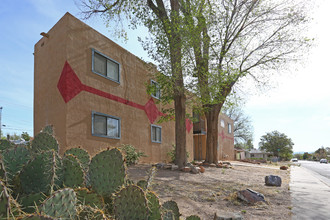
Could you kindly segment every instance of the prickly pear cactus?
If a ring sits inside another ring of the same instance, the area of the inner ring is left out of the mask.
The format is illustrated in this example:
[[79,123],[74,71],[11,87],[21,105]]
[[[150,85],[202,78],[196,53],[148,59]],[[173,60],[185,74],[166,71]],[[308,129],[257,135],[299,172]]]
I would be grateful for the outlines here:
[[90,191],[86,188],[76,188],[75,191],[77,196],[78,204],[85,205],[95,208],[103,209],[105,205],[104,202],[103,197],[99,195],[94,192]]
[[149,210],[148,209],[146,196],[144,192],[140,187],[133,185],[129,185],[129,186],[122,188],[119,192],[115,194],[113,203],[114,205],[114,211],[116,219],[124,219],[122,220],[131,219],[147,219]]
[[0,219],[8,219],[10,215],[10,196],[6,187],[4,183],[0,180]]
[[144,190],[148,189],[147,188],[147,184],[148,184],[146,180],[139,180],[137,183],[138,186],[140,187]]
[[175,217],[172,211],[170,210],[165,210],[164,212],[163,210],[162,218],[160,219],[165,220],[175,220]]
[[24,220],[55,220],[57,219],[49,216],[36,214],[31,214],[33,215],[27,215],[19,219]]
[[63,183],[66,187],[70,187],[75,188],[80,187],[84,185],[84,177],[85,175],[80,163],[77,158],[74,155],[68,154],[63,158]]
[[1,154],[0,157],[0,179],[5,180],[3,181],[7,182],[7,172],[6,172],[4,163]]
[[89,174],[90,182],[92,186],[93,190],[94,190],[101,195],[106,196],[111,196],[111,194],[115,192],[118,188],[124,184],[126,175],[126,169],[123,156],[121,152],[116,148],[111,149],[103,151],[94,156],[91,161],[89,168]]
[[147,191],[146,197],[147,196],[149,212],[148,219],[150,220],[154,220],[161,219],[161,208],[160,204],[159,199],[155,193],[151,191]]
[[74,219],[76,215],[76,206],[77,200],[76,195],[73,189],[68,188],[64,188],[55,192],[49,197],[40,205],[39,210],[41,213],[52,217],[66,219]]
[[62,178],[63,180],[62,173],[62,161],[58,155],[55,151],[51,150],[37,155],[34,159],[30,160],[23,168],[19,175],[19,180],[23,193],[27,194],[34,193],[42,192],[46,194],[50,193],[54,190],[62,185]]
[[26,212],[27,213],[31,213],[35,212],[35,207],[38,206],[45,200],[46,196],[42,193],[32,193],[34,194],[21,195],[19,198],[19,204],[21,204],[22,211]]
[[166,211],[172,211],[174,215],[175,220],[179,220],[180,215],[178,206],[176,202],[171,200],[172,201],[168,201],[166,202],[162,205],[162,209]]
[[83,219],[104,220],[108,220],[105,213],[104,214],[103,210],[86,205],[78,205],[77,208],[77,216],[79,216],[78,220],[79,219]]
[[47,133],[40,133],[36,135],[33,140],[31,146],[32,151],[36,153],[40,153],[38,152],[53,150],[57,152],[59,151],[58,143],[56,139],[51,135]]
[[21,146],[17,146],[19,147],[14,147],[6,150],[2,152],[2,155],[3,161],[9,182],[11,182],[12,179],[22,168],[30,159],[30,154],[29,150],[25,147]]
[[0,151],[8,149],[14,146],[14,145],[7,140],[0,140]]
[[82,166],[86,173],[88,170],[88,169],[90,162],[90,156],[87,151],[79,147],[77,148],[72,148],[65,151],[64,155],[71,154],[77,157],[80,162]]
[[201,220],[200,217],[199,217],[195,215],[192,215],[188,217],[187,216],[186,220]]
[[54,130],[53,125],[48,125],[44,127],[41,131],[43,133],[47,133],[51,135],[54,135]]

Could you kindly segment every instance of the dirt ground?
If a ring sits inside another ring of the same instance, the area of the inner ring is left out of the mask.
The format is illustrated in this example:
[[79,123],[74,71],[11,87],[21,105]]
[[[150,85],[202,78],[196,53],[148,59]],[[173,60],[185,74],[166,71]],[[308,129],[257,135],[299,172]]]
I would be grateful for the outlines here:
[[[205,167],[206,171],[200,174],[185,173],[180,171],[162,170],[158,170],[152,184],[151,188],[159,196],[161,203],[169,200],[173,200],[177,202],[183,218],[192,215],[197,215],[206,220],[212,219],[216,212],[220,214],[239,213],[247,220],[266,219],[291,219],[291,202],[289,185],[290,181],[290,171],[284,171],[275,166],[269,165],[267,169],[262,165],[254,167],[240,166],[235,166],[231,169]],[[248,188],[263,194],[268,204],[262,203],[255,205],[249,205],[244,202],[237,199],[236,192]],[[136,165],[128,169],[128,178],[137,181],[143,179],[147,179],[147,175],[150,165]],[[273,187],[265,186],[265,175],[277,175],[282,178],[282,187]]]

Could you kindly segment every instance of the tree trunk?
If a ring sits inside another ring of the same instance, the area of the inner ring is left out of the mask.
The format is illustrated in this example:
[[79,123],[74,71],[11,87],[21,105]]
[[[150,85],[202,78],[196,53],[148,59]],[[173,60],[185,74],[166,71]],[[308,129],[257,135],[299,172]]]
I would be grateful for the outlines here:
[[175,164],[179,166],[180,169],[185,166],[187,162],[186,145],[186,135],[185,114],[185,108],[186,110],[185,101],[185,96],[183,95],[177,95],[179,96],[175,96],[174,100],[175,108],[175,131],[176,151],[176,159]]
[[205,162],[210,163],[218,163],[219,158],[218,157],[218,124],[219,116],[222,105],[217,104],[217,105],[212,106],[205,114],[206,119],[207,123],[207,127],[206,148],[206,158]]

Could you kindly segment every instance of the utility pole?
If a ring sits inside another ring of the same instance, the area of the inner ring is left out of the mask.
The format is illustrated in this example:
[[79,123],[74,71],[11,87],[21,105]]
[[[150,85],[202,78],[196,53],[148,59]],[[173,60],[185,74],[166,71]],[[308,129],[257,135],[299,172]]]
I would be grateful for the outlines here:
[[0,138],[1,140],[1,135],[2,133],[1,134],[2,125],[1,121],[2,115],[2,111],[3,107],[0,107]]

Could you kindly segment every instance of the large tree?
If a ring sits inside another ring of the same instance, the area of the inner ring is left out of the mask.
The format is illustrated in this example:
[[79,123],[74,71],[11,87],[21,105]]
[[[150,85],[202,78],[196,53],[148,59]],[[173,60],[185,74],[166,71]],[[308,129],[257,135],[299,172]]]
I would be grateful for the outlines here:
[[277,156],[285,160],[291,159],[292,157],[293,151],[293,147],[294,143],[292,142],[291,138],[287,137],[288,136],[283,133],[281,133],[277,131],[273,131],[269,133],[266,133],[268,134],[262,136],[260,140],[259,145],[260,150],[264,150],[268,152],[272,152],[274,156]]
[[[183,42],[182,37],[182,19],[180,9],[181,7],[180,0],[123,0],[90,0],[86,1],[82,0],[83,12],[87,18],[94,14],[100,13],[104,16],[108,24],[121,20],[121,16],[126,16],[125,19],[129,20],[131,25],[135,27],[142,25],[148,28],[150,34],[153,42],[150,44],[144,44],[145,47],[149,49],[151,57],[158,62],[158,66],[164,76],[161,84],[162,94],[162,100],[168,102],[174,99],[175,132],[176,156],[175,163],[181,168],[187,163],[186,150],[186,127],[185,123],[186,115],[186,97],[185,93],[183,72],[182,65],[182,46]],[[162,83],[164,80],[167,83]]]
[[207,143],[206,162],[218,163],[218,119],[220,111],[227,97],[231,92],[235,84],[245,78],[250,77],[261,84],[268,80],[272,70],[280,67],[296,58],[298,53],[308,46],[308,42],[300,33],[305,28],[306,18],[306,11],[302,2],[287,0],[207,0],[180,1],[186,25],[187,41],[191,49],[186,53],[190,58],[191,62],[187,64],[186,69],[191,70],[196,77],[195,84],[195,92],[200,98],[200,103],[207,120]]

